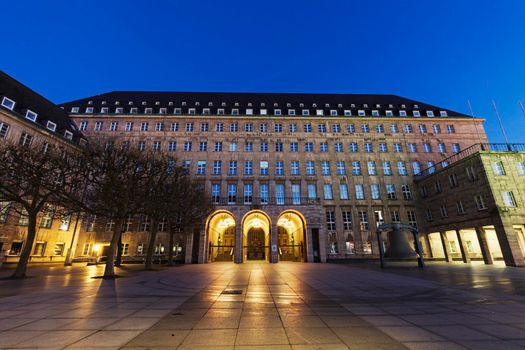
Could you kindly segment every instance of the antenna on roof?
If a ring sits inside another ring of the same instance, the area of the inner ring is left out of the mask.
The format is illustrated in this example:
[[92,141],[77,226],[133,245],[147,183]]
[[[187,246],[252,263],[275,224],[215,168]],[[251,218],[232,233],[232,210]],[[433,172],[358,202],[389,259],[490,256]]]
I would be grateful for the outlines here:
[[[475,128],[478,138],[479,144],[482,144],[481,136],[477,127],[477,125],[478,124],[474,123]],[[475,115],[474,115],[470,100],[467,100],[467,101],[472,118],[475,118]]]
[[509,145],[509,142],[504,128],[496,106],[496,104],[494,100],[492,100],[493,107],[495,112],[498,119],[499,124],[502,131],[502,133],[505,139],[506,144]]

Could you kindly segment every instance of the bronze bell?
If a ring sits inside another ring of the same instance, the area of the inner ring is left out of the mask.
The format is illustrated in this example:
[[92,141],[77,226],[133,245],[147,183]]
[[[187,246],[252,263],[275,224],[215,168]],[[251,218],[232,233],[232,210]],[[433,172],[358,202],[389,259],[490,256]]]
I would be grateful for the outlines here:
[[418,254],[410,247],[406,234],[400,225],[392,224],[392,230],[387,233],[388,244],[387,248],[385,252],[385,258],[396,259],[406,259],[417,258]]

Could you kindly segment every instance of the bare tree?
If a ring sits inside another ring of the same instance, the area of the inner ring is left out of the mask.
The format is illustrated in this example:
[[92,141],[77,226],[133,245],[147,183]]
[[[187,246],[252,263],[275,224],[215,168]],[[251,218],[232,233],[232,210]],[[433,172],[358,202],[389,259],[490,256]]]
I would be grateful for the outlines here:
[[54,205],[58,208],[63,208],[64,204],[63,199],[66,194],[76,193],[82,188],[83,176],[79,176],[80,168],[70,165],[76,161],[76,154],[67,153],[63,148],[50,145],[46,143],[33,143],[29,145],[20,145],[5,141],[0,143],[0,200],[15,204],[11,207],[20,214],[27,217],[27,236],[16,268],[11,278],[22,278],[26,276],[27,266],[36,236],[37,217],[50,205]]

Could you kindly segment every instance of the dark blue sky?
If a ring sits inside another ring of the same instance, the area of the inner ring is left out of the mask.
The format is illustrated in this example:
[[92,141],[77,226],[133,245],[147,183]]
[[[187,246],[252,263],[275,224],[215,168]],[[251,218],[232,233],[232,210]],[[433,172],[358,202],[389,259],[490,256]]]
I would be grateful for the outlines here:
[[148,1],[32,1],[16,0],[2,5],[2,49],[0,55],[0,68],[57,103],[113,90],[231,91],[280,92],[392,93],[468,113],[467,99],[471,100],[476,115],[487,118],[486,128],[491,142],[503,141],[491,103],[495,99],[511,142],[524,142],[525,117],[521,113],[517,100],[525,101],[525,0],[515,0],[363,1],[258,0],[230,1],[226,0]]

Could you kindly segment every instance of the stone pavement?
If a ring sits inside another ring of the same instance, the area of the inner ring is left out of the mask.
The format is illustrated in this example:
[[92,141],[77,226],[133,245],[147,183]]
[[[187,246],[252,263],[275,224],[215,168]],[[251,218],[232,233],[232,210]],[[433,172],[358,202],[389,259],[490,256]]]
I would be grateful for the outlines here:
[[204,265],[191,265],[152,272],[136,271],[137,266],[121,271],[126,277],[111,281],[90,278],[102,272],[102,266],[63,268],[36,268],[32,270],[36,277],[21,281],[0,280],[0,348],[137,349],[353,349],[525,349],[525,269],[465,264],[430,264],[428,270],[394,267],[382,271],[374,265],[280,263],[275,265],[252,263],[237,265],[226,262]]

